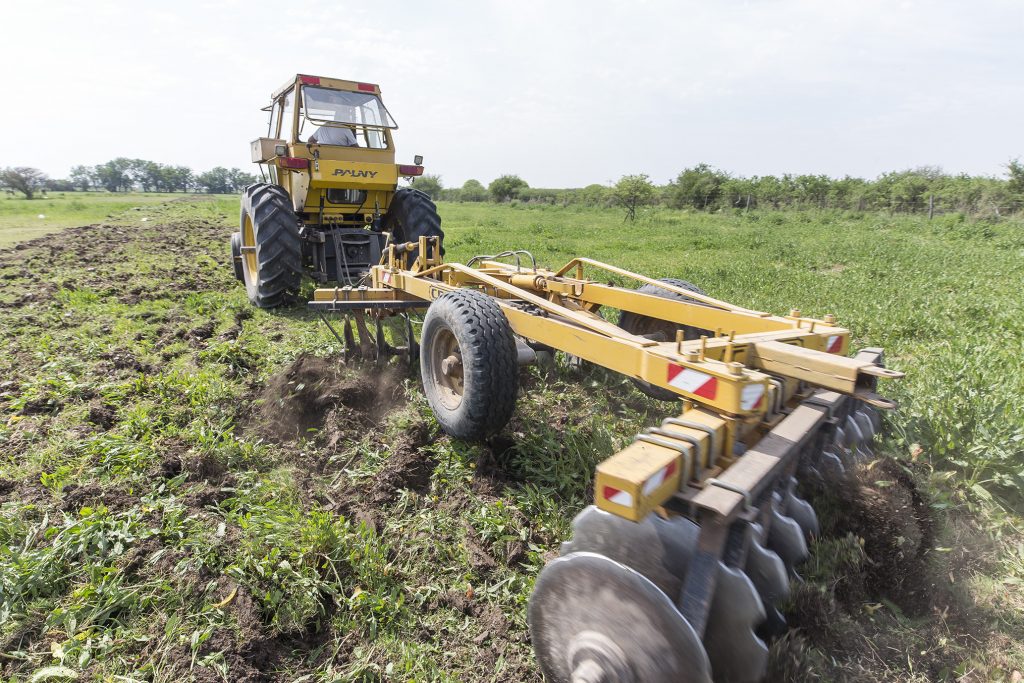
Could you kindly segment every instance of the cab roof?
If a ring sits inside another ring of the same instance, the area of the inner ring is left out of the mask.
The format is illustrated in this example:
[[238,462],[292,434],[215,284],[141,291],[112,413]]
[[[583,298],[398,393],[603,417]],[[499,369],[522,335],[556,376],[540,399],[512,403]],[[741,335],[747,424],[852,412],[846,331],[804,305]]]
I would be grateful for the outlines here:
[[379,96],[381,91],[378,85],[369,83],[302,74],[298,74],[272,93],[272,99],[276,100],[287,91],[297,85],[310,85],[319,86],[331,89],[372,93]]

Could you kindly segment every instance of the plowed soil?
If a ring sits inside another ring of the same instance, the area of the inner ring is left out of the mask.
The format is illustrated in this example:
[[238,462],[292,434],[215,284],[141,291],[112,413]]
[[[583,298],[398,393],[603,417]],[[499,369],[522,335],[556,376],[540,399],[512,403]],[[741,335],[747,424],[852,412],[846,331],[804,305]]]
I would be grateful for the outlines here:
[[[455,442],[440,433],[418,388],[417,374],[396,362],[380,365],[346,362],[331,333],[299,306],[272,312],[252,310],[231,273],[226,242],[236,220],[234,202],[191,198],[0,250],[0,545],[0,677],[20,681],[59,665],[83,680],[212,681],[540,681],[524,615],[533,580],[568,535],[571,519],[591,498],[594,465],[664,414],[664,406],[645,400],[622,378],[572,370],[529,371],[514,419],[502,433],[484,445]],[[1017,599],[980,603],[968,581],[996,555],[971,517],[949,518],[929,493],[926,468],[882,455],[861,464],[848,488],[807,492],[821,515],[822,531],[785,614],[792,630],[771,645],[771,681],[976,681],[972,662],[988,658],[988,671],[1011,671],[1023,628]]]

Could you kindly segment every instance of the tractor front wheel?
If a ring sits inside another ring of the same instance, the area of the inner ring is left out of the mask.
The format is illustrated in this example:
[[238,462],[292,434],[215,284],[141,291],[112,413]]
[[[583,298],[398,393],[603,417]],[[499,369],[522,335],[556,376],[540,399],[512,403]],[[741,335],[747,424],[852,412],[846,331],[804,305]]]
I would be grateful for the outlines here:
[[509,420],[514,409],[518,388],[518,368],[515,338],[507,319],[494,299],[477,290],[464,289],[443,294],[431,304],[424,319],[420,345],[421,374],[425,394],[432,410],[442,429],[451,436],[467,440],[479,440],[500,430]]
[[242,195],[241,214],[241,239],[240,252],[243,278],[250,301],[259,308],[272,308],[286,303],[300,290],[302,271],[302,242],[299,234],[298,219],[292,208],[288,194],[278,185],[259,183],[246,188]]

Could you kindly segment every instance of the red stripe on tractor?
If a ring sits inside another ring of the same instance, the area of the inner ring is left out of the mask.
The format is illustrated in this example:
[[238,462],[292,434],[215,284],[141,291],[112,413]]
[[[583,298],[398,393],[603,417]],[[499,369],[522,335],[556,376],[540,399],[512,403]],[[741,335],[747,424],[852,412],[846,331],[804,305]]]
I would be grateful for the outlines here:
[[699,387],[694,391],[694,395],[700,396],[709,399],[715,399],[717,392],[717,378],[711,376],[711,379]]

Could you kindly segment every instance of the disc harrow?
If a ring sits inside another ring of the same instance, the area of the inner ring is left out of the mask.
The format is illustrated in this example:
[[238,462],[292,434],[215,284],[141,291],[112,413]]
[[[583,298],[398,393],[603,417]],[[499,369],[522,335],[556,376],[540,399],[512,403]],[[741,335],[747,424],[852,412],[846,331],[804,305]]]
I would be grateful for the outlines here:
[[[715,299],[693,284],[675,279],[657,280],[581,257],[554,271],[540,268],[527,252],[513,251],[460,264],[443,262],[438,238],[420,237],[418,243],[389,244],[366,286],[315,290],[311,309],[354,317],[361,336],[368,333],[360,316],[371,313],[375,320],[427,309],[418,347],[409,328],[405,351],[418,350],[425,394],[442,429],[457,438],[478,439],[501,429],[512,413],[518,381],[516,365],[534,361],[539,353],[556,351],[624,374],[652,398],[673,399],[682,411],[637,435],[633,442],[596,467],[593,503],[575,517],[572,537],[538,576],[528,607],[528,622],[537,659],[547,679],[556,683],[756,682],[763,679],[768,661],[768,641],[787,630],[783,607],[820,528],[813,506],[801,496],[801,482],[822,487],[844,486],[857,462],[872,456],[872,442],[883,424],[879,413],[896,405],[876,392],[878,379],[903,377],[883,366],[881,349],[868,349],[849,357],[849,331],[836,325],[835,317],[807,318],[796,309],[777,317]],[[634,290],[584,275],[592,272],[639,284]],[[378,360],[388,349],[379,323],[374,345]],[[602,307],[621,310],[618,326],[598,313]],[[356,348],[350,325],[345,325],[346,346]]]
[[[789,598],[791,581],[800,581],[799,567],[808,558],[808,546],[820,532],[814,507],[797,493],[799,477],[843,481],[855,461],[866,456],[881,423],[878,414],[852,398],[816,390],[717,476],[683,485],[634,522],[600,507],[605,492],[601,466],[596,483],[598,502],[581,511],[574,521],[572,538],[561,545],[561,556],[542,570],[529,606],[530,629],[538,659],[548,679],[558,683],[641,680],[646,681],[761,682],[767,666],[768,642],[787,630],[781,607]],[[767,450],[785,440],[790,442],[784,452],[774,451],[780,465],[778,476],[745,490],[730,473],[747,457]],[[647,612],[634,629],[622,629],[613,616],[624,603]],[[811,421],[799,440],[790,440],[796,426],[786,421]],[[672,637],[651,638],[650,624],[665,625]],[[873,350],[861,355],[880,362],[880,354]],[[654,445],[640,439],[632,447]],[[647,583],[621,577],[643,576]],[[690,663],[680,675],[680,660]],[[664,599],[651,597],[655,588]]]

